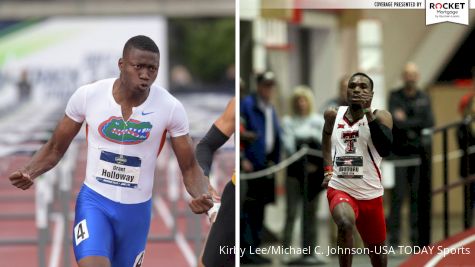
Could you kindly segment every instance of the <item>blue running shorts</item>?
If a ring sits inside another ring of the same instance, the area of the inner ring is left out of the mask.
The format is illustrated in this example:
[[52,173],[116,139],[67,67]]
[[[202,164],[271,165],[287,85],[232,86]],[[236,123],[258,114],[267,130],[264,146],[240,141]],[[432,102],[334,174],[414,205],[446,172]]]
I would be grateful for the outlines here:
[[73,244],[75,256],[77,262],[83,258],[89,256],[102,256],[106,257],[110,260],[111,266],[118,267],[140,267],[143,261],[146,243],[150,225],[152,204],[151,200],[142,203],[134,204],[123,204],[115,202],[101,195],[84,184],[78,194],[75,211],[75,220],[73,230]]

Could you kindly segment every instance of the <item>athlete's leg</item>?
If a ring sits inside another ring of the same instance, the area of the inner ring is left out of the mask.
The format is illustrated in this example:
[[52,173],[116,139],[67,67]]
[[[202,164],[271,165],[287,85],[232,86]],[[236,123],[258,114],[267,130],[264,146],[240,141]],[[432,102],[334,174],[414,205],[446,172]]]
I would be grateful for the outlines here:
[[358,205],[359,215],[356,221],[356,225],[366,247],[370,248],[370,252],[369,256],[373,267],[383,267],[387,266],[387,252],[383,248],[386,242],[386,229],[382,197],[379,197],[371,200],[362,200],[358,201]]
[[373,267],[386,267],[387,265],[387,254],[383,249],[384,245],[385,247],[385,242],[381,242],[381,243],[369,245],[370,244],[365,244],[365,247],[369,248],[370,250],[369,256]]
[[[352,207],[346,202],[341,202],[334,207],[332,213],[332,217],[336,224],[338,229],[337,238],[337,244],[339,248],[353,248],[354,242],[353,235],[353,231],[355,224],[355,214]],[[346,266],[352,266],[352,253],[341,253],[337,256],[339,257],[339,262],[341,267]]]
[[112,245],[113,236],[112,227],[106,214],[103,209],[104,203],[100,201],[104,200],[95,192],[86,186],[83,186],[77,198],[75,210],[75,219],[73,231],[73,246],[76,259],[80,267],[109,267],[111,254],[113,250]]
[[112,223],[115,235],[114,249],[114,254],[111,262],[113,267],[141,267],[144,261],[146,243],[150,225],[152,201],[149,200],[145,202],[136,204],[124,204],[116,203],[117,206],[115,210],[116,212],[112,217]]
[[109,259],[107,257],[99,256],[87,256],[89,257],[82,258],[78,263],[79,267],[111,267]]
[[[354,199],[346,193],[329,187],[327,191],[327,197],[330,207],[330,211],[338,229],[337,238],[337,246],[345,251],[345,247],[350,249],[354,247],[353,231],[355,224],[356,218],[358,218],[358,209],[355,198]],[[351,266],[352,262],[352,257],[351,253],[339,253],[339,262],[340,266]]]

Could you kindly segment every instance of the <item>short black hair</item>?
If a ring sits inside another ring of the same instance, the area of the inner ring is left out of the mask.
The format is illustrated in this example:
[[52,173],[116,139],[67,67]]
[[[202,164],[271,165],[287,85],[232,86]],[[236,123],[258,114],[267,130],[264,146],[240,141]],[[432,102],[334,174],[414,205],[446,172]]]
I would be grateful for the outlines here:
[[257,84],[268,83],[275,83],[275,75],[273,72],[269,71],[264,71],[266,72],[258,73],[256,76],[256,80]]
[[358,73],[354,73],[349,79],[349,81],[355,77],[356,76],[362,76],[366,77],[369,81],[370,82],[371,90],[373,90],[374,86],[373,80],[366,74],[362,72],[356,72]]
[[123,57],[125,57],[126,53],[132,48],[134,48],[142,50],[151,52],[156,53],[160,56],[160,52],[158,47],[154,41],[150,38],[146,36],[142,35],[138,35],[131,38],[125,43],[123,51]]

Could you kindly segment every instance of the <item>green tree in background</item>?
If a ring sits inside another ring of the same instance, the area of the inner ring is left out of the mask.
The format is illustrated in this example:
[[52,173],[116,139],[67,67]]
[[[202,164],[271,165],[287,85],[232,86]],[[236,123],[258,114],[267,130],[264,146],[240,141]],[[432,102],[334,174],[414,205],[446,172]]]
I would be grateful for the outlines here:
[[186,66],[190,71],[194,78],[206,83],[211,83],[220,81],[224,77],[227,67],[235,62],[235,52],[234,19],[230,18],[228,19],[175,19],[170,21],[170,42],[171,64],[181,64]]

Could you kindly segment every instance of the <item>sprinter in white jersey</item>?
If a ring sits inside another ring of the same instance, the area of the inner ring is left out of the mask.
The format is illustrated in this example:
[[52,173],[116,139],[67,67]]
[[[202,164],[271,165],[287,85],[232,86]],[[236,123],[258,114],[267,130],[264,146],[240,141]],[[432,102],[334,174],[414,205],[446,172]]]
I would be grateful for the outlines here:
[[159,49],[151,39],[145,36],[135,36],[128,40],[124,47],[123,56],[119,61],[120,77],[98,81],[80,88],[73,94],[66,108],[66,114],[57,127],[50,140],[37,152],[26,166],[10,175],[10,180],[13,185],[24,190],[29,188],[37,177],[54,167],[62,157],[85,121],[86,125],[88,152],[85,182],[77,198],[73,238],[73,243],[76,259],[80,267],[102,267],[111,266],[137,267],[142,266],[151,213],[151,199],[155,164],[168,132],[171,137],[171,143],[183,175],[185,187],[193,198],[189,205],[194,213],[206,213],[213,205],[212,197],[216,195],[195,159],[191,140],[188,134],[188,121],[182,104],[164,89],[153,85],[158,73],[160,56]]
[[337,109],[331,108],[324,113],[325,120],[322,143],[324,166],[324,179],[323,186],[328,187],[327,196],[332,216],[338,228],[337,244],[339,249],[339,258],[340,266],[351,266],[352,262],[353,234],[353,228],[356,227],[369,251],[372,266],[387,266],[387,256],[382,248],[385,244],[386,236],[386,229],[382,198],[383,192],[380,164],[383,156],[390,155],[392,139],[392,118],[389,112],[382,110],[372,110],[371,105],[373,94],[373,82],[369,76],[363,73],[354,73],[349,80],[347,90],[347,98],[350,106],[342,106]]

